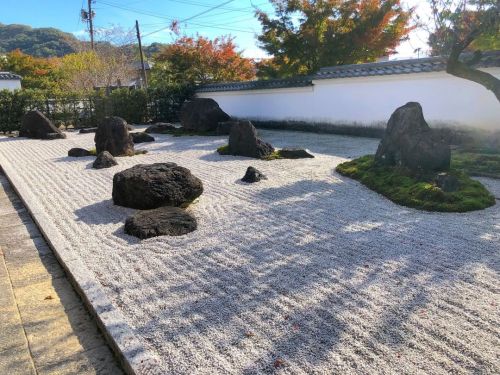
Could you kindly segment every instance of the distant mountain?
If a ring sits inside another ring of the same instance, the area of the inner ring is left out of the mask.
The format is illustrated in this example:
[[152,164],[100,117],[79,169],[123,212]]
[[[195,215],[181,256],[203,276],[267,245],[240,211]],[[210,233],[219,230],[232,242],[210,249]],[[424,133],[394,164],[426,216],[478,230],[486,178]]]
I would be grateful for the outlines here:
[[77,47],[81,42],[73,35],[54,28],[33,28],[29,26],[16,24],[6,25],[0,23],[0,53],[6,53],[18,49],[27,54],[40,57],[47,57],[62,56],[69,53],[75,52]]
[[[55,28],[35,28],[25,25],[12,24],[8,25],[0,23],[0,54],[9,52],[18,49],[27,54],[39,57],[58,57],[75,52],[82,46],[89,43],[77,39],[73,34],[65,32]],[[144,46],[144,54],[149,58],[155,53],[159,51],[166,44],[158,43],[153,43],[148,46]],[[129,48],[137,48],[133,44]]]

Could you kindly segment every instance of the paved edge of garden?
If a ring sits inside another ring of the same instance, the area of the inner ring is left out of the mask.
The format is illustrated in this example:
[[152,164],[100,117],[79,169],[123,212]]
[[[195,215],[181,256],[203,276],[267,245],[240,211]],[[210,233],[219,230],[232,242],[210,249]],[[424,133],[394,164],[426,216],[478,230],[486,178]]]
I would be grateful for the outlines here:
[[121,363],[125,372],[132,375],[148,375],[159,374],[160,360],[147,351],[135,334],[121,313],[110,301],[102,288],[82,261],[68,250],[62,237],[48,215],[37,207],[36,199],[24,185],[16,173],[14,168],[0,156],[0,168],[26,207],[43,236],[54,253],[59,262],[66,272],[70,281],[88,309],[95,318],[108,343]]

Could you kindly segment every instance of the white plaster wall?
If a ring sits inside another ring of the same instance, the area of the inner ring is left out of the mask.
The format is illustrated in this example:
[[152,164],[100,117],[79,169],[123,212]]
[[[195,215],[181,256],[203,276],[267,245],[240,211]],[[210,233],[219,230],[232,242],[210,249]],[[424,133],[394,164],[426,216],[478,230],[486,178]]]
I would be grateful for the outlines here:
[[[385,123],[395,109],[409,101],[416,101],[422,104],[427,121],[436,125],[447,125],[471,127],[492,130],[500,130],[500,104],[492,93],[479,84],[455,77],[443,72],[322,80],[315,80],[312,87],[298,88],[199,93],[198,97],[210,97],[217,101],[223,110],[232,116],[259,120],[292,120],[329,123],[373,125],[377,123]],[[500,68],[484,69],[500,78]]]
[[5,89],[13,91],[14,90],[21,89],[21,81],[19,80],[0,80],[0,90],[4,90]]

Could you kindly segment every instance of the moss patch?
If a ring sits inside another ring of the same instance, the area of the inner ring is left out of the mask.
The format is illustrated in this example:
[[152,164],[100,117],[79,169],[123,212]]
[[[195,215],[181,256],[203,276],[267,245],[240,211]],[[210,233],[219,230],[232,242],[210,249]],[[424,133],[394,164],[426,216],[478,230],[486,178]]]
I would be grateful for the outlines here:
[[452,152],[452,160],[451,164],[453,169],[459,170],[471,175],[488,177],[500,179],[500,153],[480,152],[482,151],[474,152],[467,152],[456,150]]
[[373,155],[369,155],[338,165],[336,169],[340,174],[356,179],[371,189],[383,195],[392,201],[404,206],[430,211],[453,212],[464,212],[483,209],[495,205],[495,199],[481,183],[470,178],[463,172],[454,170],[449,172],[457,176],[460,182],[460,189],[454,192],[445,192],[435,185],[431,179],[417,179],[404,169],[394,167],[380,166],[375,164]]
[[88,150],[91,156],[97,156],[97,153],[96,148],[92,148]]

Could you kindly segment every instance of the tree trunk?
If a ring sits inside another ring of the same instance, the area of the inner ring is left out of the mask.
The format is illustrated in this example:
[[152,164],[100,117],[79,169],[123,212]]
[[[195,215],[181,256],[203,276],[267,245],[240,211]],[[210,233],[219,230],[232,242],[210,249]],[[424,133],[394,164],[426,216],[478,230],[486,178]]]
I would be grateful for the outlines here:
[[500,80],[488,73],[472,68],[468,65],[462,62],[457,59],[452,59],[451,55],[447,63],[447,72],[452,75],[472,81],[482,85],[489,90],[493,92],[499,102],[500,102]]
[[474,68],[471,66],[480,61],[481,56],[481,52],[477,51],[469,62],[461,62],[459,59],[460,54],[472,43],[472,41],[480,35],[480,31],[477,27],[469,33],[463,41],[459,41],[458,36],[455,36],[455,44],[454,42],[447,64],[446,72],[455,76],[469,80],[480,84],[489,90],[493,92],[499,102],[500,102],[500,80],[488,73]]

